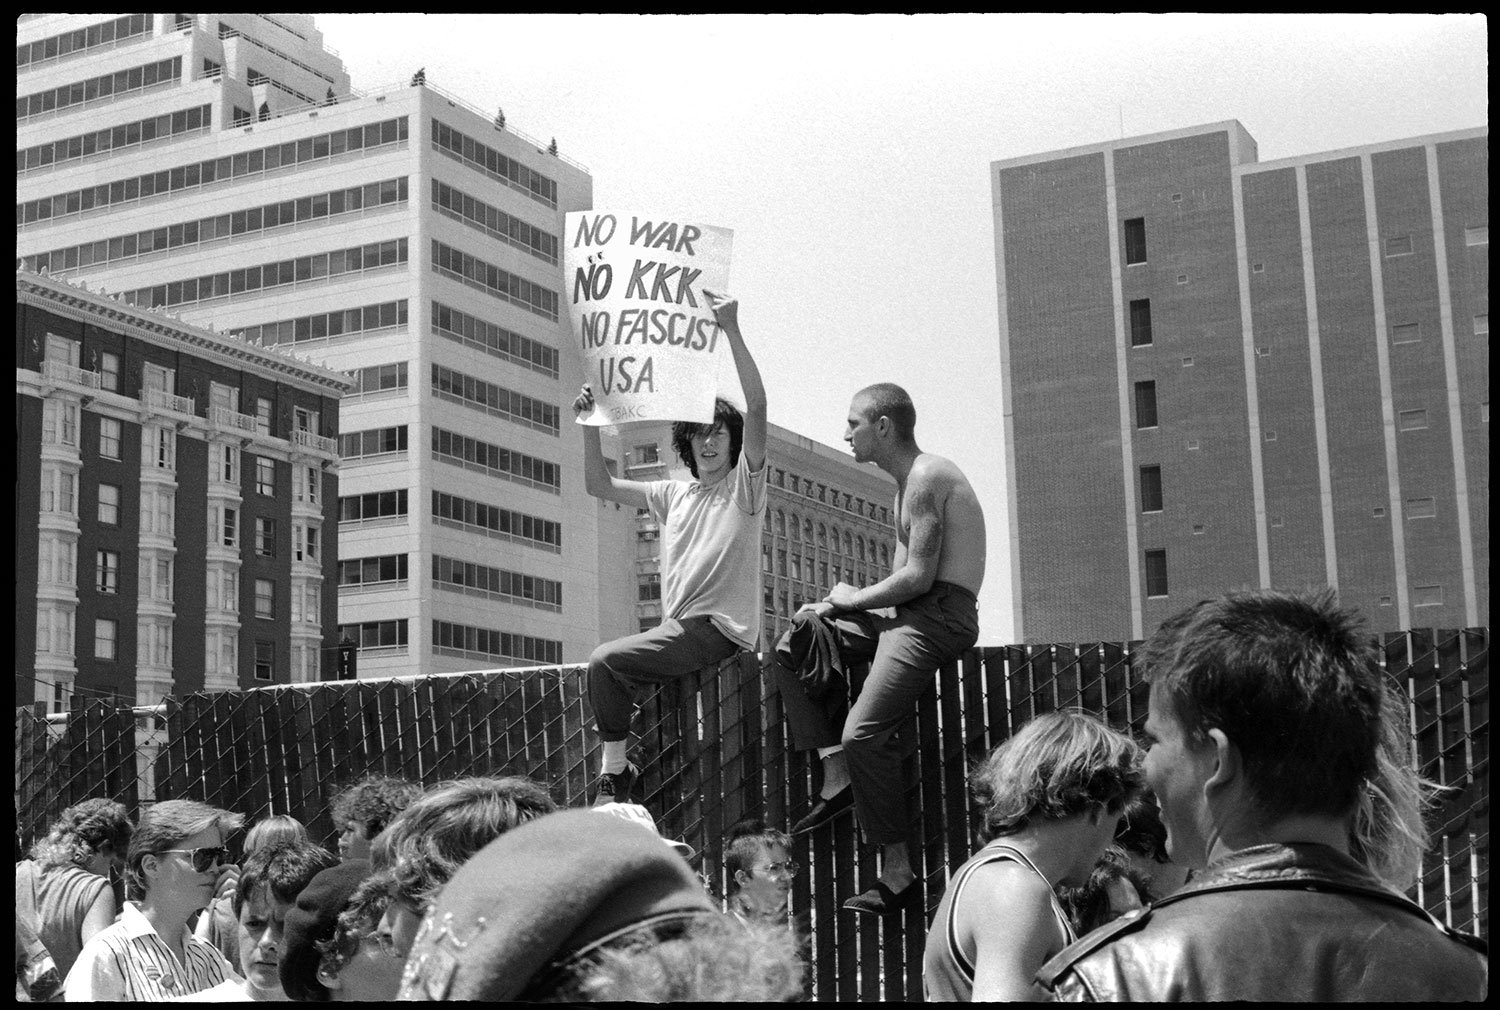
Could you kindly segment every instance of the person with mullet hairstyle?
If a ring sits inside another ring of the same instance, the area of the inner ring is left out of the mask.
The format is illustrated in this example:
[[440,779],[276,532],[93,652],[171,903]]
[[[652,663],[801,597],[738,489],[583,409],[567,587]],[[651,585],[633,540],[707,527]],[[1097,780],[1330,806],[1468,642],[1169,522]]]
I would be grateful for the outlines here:
[[[675,422],[672,444],[695,480],[634,481],[613,476],[606,467],[597,426],[583,427],[585,484],[589,495],[648,512],[659,527],[663,621],[655,628],[600,645],[588,660],[588,694],[602,746],[601,774],[595,789],[594,804],[628,803],[640,770],[628,759],[628,736],[637,693],[716,664],[742,650],[755,651],[760,637],[760,541],[767,496],[767,401],[760,373],[740,331],[737,301],[705,289],[704,296],[729,344],[747,407],[744,415],[720,398],[710,423]],[[579,418],[593,414],[596,402],[587,384],[572,404]]]
[[1332,590],[1303,594],[1257,589],[1202,602],[1166,621],[1142,650],[1150,690],[1145,774],[1159,804],[1171,861],[1197,871],[1187,883],[1147,908],[1093,932],[1049,961],[1037,978],[1057,999],[1125,1001],[1482,1001],[1487,995],[1487,949],[1484,942],[1443,924],[1387,882],[1408,872],[1416,813],[1413,773],[1396,771],[1399,706],[1357,612],[1340,607]]
[[1125,808],[1144,788],[1138,747],[1130,739],[1083,711],[1069,710],[1038,716],[996,749],[974,774],[974,788],[984,808],[984,830],[991,840],[954,873],[933,918],[924,953],[923,982],[927,1000],[985,1001],[1039,999],[1042,993],[1033,983],[1038,969],[1075,939],[1074,927],[1056,892],[1059,887],[1084,888],[1113,838]]

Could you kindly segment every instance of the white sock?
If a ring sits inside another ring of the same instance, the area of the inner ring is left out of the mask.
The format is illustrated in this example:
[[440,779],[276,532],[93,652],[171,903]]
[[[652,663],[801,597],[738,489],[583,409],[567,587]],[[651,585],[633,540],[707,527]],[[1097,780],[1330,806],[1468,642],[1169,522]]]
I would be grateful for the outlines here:
[[613,774],[623,772],[628,766],[627,754],[628,740],[620,740],[618,741],[601,741],[602,747],[602,774]]

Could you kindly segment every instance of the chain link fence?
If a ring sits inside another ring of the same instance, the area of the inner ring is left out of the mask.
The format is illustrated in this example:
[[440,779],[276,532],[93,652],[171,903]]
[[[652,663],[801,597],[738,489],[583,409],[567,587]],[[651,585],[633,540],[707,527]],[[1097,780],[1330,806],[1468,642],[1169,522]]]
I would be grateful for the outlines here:
[[[87,701],[62,716],[18,708],[16,728],[18,847],[39,836],[65,807],[90,796],[111,795],[137,812],[155,801],[186,796],[245,814],[250,823],[275,812],[295,815],[326,845],[337,840],[327,801],[344,786],[369,774],[397,775],[429,784],[470,775],[525,775],[547,784],[559,805],[583,805],[596,759],[583,667],[569,666],[294,686],[188,696],[145,710]],[[821,1000],[918,1000],[926,925],[951,873],[977,848],[980,819],[970,800],[968,769],[1028,719],[1059,708],[1080,705],[1122,730],[1140,731],[1146,717],[1146,686],[1132,667],[1133,643],[977,648],[941,670],[902,734],[907,756],[907,797],[915,828],[912,855],[923,891],[903,915],[882,920],[839,912],[842,901],[874,884],[874,852],[859,843],[852,817],[795,840],[793,857],[806,868],[794,885],[793,908],[810,928],[812,996]],[[783,829],[807,811],[816,796],[815,757],[791,750],[780,704],[758,656],[743,654],[644,697],[632,751],[644,774],[637,788],[664,835],[685,840],[699,852],[706,879],[723,894],[721,839],[736,820],[753,815]],[[1488,936],[1489,774],[1487,629],[1399,632],[1379,640],[1388,675],[1408,698],[1413,764],[1445,789],[1429,820],[1434,840],[1414,897],[1440,920]]]

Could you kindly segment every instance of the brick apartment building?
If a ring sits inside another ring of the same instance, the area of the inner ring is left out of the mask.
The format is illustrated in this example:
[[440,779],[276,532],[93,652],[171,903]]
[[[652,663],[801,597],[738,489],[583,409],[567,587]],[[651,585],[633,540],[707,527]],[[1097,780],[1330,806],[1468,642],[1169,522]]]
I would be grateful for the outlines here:
[[1333,586],[1379,630],[1488,624],[1488,189],[1487,127],[1259,163],[1253,138],[1234,121],[995,162],[992,174],[1007,455],[1012,478],[1009,538],[1019,638],[1029,642],[1137,639],[1190,603],[1232,588]]

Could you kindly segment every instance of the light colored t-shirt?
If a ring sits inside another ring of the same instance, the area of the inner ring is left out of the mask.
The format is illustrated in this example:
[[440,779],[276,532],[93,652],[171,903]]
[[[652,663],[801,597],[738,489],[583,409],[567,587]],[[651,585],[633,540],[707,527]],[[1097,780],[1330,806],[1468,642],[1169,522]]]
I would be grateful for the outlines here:
[[733,472],[709,488],[691,481],[654,481],[648,485],[646,495],[650,514],[660,527],[663,615],[670,619],[708,616],[721,633],[745,649],[754,650],[758,641],[762,518],[766,505],[768,468],[763,464],[757,473],[750,471],[743,451]]
[[117,922],[95,935],[83,948],[65,982],[65,1001],[166,1001],[198,993],[227,981],[242,981],[211,942],[197,938],[184,926],[183,944],[184,958],[180,963],[135,904],[127,901]]

